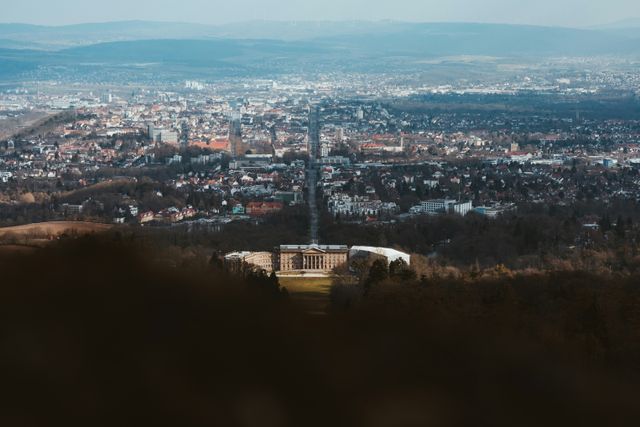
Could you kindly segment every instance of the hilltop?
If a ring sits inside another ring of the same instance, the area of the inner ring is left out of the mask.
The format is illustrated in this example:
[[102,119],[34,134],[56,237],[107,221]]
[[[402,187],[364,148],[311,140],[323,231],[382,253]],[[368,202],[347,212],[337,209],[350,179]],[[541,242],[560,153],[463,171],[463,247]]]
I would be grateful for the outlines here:
[[192,40],[228,39],[237,40],[270,40],[326,43],[349,46],[369,50],[382,40],[384,45],[378,47],[386,51],[390,48],[437,54],[444,52],[448,55],[465,53],[510,55],[515,54],[579,54],[629,51],[630,41],[636,41],[640,37],[622,34],[617,29],[640,26],[632,23],[589,29],[580,29],[523,25],[465,23],[413,23],[393,21],[380,21],[376,22],[360,21],[331,22],[323,21],[297,22],[251,21],[216,26],[174,22],[125,21],[61,26],[40,26],[24,24],[0,24],[0,46],[39,49],[62,50],[70,47],[92,45],[120,41],[133,41],[163,39]]
[[[268,77],[281,74],[312,72],[347,72],[386,73],[411,70],[446,70],[447,76],[455,72],[446,66],[464,67],[467,77],[479,72],[494,74],[499,70],[491,65],[503,61],[532,64],[545,58],[611,56],[637,58],[640,54],[640,32],[635,29],[613,30],[578,29],[517,25],[450,23],[408,23],[384,22],[313,23],[275,23],[267,22],[245,23],[219,27],[173,23],[130,22],[79,25],[64,27],[47,27],[0,24],[0,78],[8,80],[26,77],[46,79],[48,75],[44,70],[55,68],[59,76],[94,75],[136,79],[142,76],[151,76],[155,79],[237,77]],[[445,64],[433,65],[441,58],[454,58]],[[461,62],[455,58],[468,58]]]

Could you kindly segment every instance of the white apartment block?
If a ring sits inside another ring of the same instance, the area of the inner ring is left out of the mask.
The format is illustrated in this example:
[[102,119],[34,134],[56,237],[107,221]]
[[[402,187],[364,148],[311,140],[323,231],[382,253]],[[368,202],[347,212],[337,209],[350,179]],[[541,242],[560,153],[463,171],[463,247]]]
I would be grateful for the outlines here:
[[410,209],[410,213],[418,214],[437,215],[445,214],[449,213],[464,216],[473,209],[472,203],[471,201],[461,202],[450,199],[433,199],[424,201],[419,205],[415,206]]

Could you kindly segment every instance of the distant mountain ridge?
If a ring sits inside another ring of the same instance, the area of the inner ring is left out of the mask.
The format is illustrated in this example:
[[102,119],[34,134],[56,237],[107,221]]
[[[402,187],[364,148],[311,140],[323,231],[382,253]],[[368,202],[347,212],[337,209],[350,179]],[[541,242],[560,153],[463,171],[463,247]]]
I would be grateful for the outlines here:
[[640,16],[635,18],[630,18],[603,25],[593,26],[592,29],[623,29],[636,28],[640,28]]
[[[355,21],[351,22],[279,23],[260,21],[221,26],[130,21],[124,22],[53,27],[43,27],[19,24],[0,24],[0,79],[15,78],[49,65],[74,72],[98,71],[104,66],[124,70],[129,66],[135,68],[146,67],[145,72],[176,76],[241,75],[270,75],[289,72],[320,71],[395,72],[399,70],[422,70],[435,59],[458,57],[512,58],[521,61],[532,61],[552,57],[612,56],[619,55],[640,58],[640,34],[633,31],[578,29],[498,24],[374,22]],[[466,74],[476,70],[467,68]]]
[[605,31],[609,33],[624,37],[631,38],[640,39],[640,18],[630,18],[628,19],[612,23],[595,27],[591,28],[599,31]]
[[[346,21],[342,22],[320,21],[297,22],[251,21],[220,25],[195,24],[175,22],[132,21],[82,24],[62,26],[42,26],[26,24],[0,24],[0,39],[25,48],[59,50],[71,47],[118,41],[130,41],[160,39],[198,39],[203,40],[215,38],[244,39],[265,39],[287,41],[335,40],[348,37],[364,38],[389,36],[396,40],[427,36],[434,38],[437,32],[446,32],[449,38],[461,37],[463,42],[470,41],[463,38],[471,32],[479,32],[481,37],[495,36],[528,43],[540,40],[548,44],[556,37],[556,42],[567,44],[565,38],[574,39],[574,46],[585,52],[588,45],[602,45],[601,40],[611,44],[622,43],[638,38],[634,33],[621,32],[619,27],[591,29],[580,29],[500,24],[451,23],[412,23],[396,21]],[[578,42],[581,38],[585,40],[581,46]]]
[[[548,56],[563,55],[572,56],[610,54],[626,54],[633,53],[634,49],[627,44],[633,40],[623,36],[597,31],[564,28],[497,24],[477,24],[443,23],[441,24],[404,24],[402,28],[391,31],[352,35],[346,38],[339,36],[323,38],[316,40],[338,45],[351,46],[359,50],[395,52],[395,54],[415,56],[484,55],[491,56]],[[634,51],[640,52],[640,43]]]
[[33,43],[49,50],[58,50],[76,46],[88,45],[116,41],[127,41],[165,38],[203,38],[215,34],[211,26],[180,23],[169,23],[146,21],[122,21],[116,22],[81,24],[58,26],[42,26],[26,24],[0,24],[0,39],[11,40],[26,43]]

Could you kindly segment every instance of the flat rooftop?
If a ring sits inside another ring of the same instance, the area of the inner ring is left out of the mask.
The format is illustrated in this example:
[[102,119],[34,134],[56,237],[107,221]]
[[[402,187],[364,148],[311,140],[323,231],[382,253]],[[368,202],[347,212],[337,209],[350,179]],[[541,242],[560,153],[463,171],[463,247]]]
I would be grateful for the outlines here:
[[313,244],[309,245],[281,245],[280,248],[281,251],[293,251],[313,249],[317,249],[325,251],[348,251],[348,246],[344,245],[324,245]]

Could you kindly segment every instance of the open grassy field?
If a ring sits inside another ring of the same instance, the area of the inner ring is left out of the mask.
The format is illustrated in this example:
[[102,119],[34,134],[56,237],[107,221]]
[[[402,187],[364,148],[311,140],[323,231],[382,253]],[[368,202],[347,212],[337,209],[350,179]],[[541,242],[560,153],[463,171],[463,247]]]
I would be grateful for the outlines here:
[[53,222],[36,223],[17,226],[0,228],[0,240],[12,238],[29,240],[31,239],[38,240],[57,237],[65,233],[87,234],[106,231],[114,227],[109,224],[94,223],[90,222],[68,221],[51,221]]
[[281,286],[286,287],[289,292],[304,293],[313,293],[328,294],[332,283],[332,277],[293,277],[281,276],[279,279]]
[[286,288],[294,301],[302,306],[305,311],[318,314],[326,314],[329,303],[329,295],[332,283],[332,277],[288,277],[279,277],[279,281],[282,287]]

